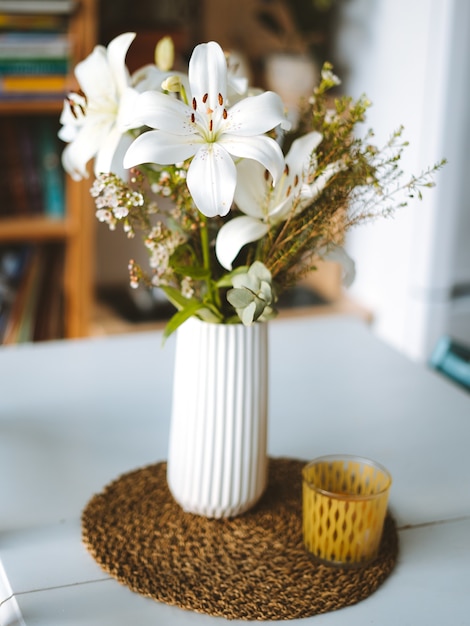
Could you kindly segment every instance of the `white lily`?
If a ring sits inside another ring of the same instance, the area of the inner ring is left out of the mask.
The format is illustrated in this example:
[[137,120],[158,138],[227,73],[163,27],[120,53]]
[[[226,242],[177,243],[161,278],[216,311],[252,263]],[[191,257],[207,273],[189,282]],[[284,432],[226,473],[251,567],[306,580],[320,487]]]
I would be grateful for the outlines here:
[[112,172],[123,177],[124,173],[122,159],[133,138],[126,134],[129,129],[135,128],[130,121],[134,105],[139,92],[161,82],[163,73],[151,66],[139,72],[138,76],[131,78],[125,64],[125,58],[129,47],[135,37],[135,33],[124,33],[111,41],[107,48],[97,45],[90,55],[76,66],[75,73],[81,92],[70,95],[65,102],[60,120],[63,125],[59,132],[59,137],[69,144],[63,152],[62,159],[64,168],[74,179],[78,180],[88,176],[86,165],[90,159],[95,158],[94,170],[96,175],[103,172]]
[[285,122],[283,104],[278,95],[268,92],[239,101],[230,108],[226,109],[227,81],[227,68],[225,56],[220,46],[215,41],[196,46],[189,63],[189,82],[192,101],[190,105],[155,91],[143,93],[137,100],[135,115],[135,124],[144,124],[154,129],[142,134],[133,142],[124,159],[124,166],[128,168],[145,163],[165,165],[175,164],[191,158],[187,176],[187,185],[196,206],[206,216],[226,215],[230,210],[235,190],[237,174],[233,157],[246,158],[260,162],[264,168],[269,170],[276,181],[282,173],[283,163],[282,151],[274,140],[263,134]]
[[343,168],[341,162],[328,165],[312,183],[308,182],[309,174],[315,170],[316,164],[314,152],[323,138],[318,132],[311,132],[294,141],[285,159],[284,175],[274,188],[262,166],[252,161],[241,161],[237,167],[239,181],[236,188],[234,198],[236,205],[245,215],[236,217],[223,225],[218,234],[216,242],[216,254],[219,261],[224,268],[231,270],[233,261],[243,246],[260,239],[268,232],[271,227],[285,220],[293,210],[298,214],[314,201],[324,188],[332,176]]

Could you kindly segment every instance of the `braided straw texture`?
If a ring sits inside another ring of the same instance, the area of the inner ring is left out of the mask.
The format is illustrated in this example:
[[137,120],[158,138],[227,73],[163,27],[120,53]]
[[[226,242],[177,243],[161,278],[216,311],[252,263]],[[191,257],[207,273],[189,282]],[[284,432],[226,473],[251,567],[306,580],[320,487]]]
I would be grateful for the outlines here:
[[83,512],[82,521],[83,540],[88,550],[104,570],[133,591],[161,602],[213,616],[244,620],[279,620],[301,618],[331,611],[359,602],[374,592],[389,575],[395,564],[398,551],[398,540],[393,517],[387,516],[378,557],[369,564],[356,568],[325,565],[313,559],[303,546],[302,531],[302,469],[306,462],[292,459],[270,459],[268,487],[260,502],[247,513],[231,519],[211,519],[183,512],[168,490],[166,478],[166,463],[162,462],[130,472],[117,479],[90,500]]

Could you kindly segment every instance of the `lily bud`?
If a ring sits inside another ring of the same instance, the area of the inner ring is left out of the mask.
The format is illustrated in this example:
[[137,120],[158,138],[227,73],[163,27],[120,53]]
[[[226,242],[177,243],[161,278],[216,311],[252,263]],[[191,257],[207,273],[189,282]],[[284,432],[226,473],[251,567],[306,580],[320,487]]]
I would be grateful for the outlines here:
[[160,70],[164,71],[168,71],[172,69],[174,62],[174,46],[173,41],[170,36],[166,36],[159,40],[156,46],[155,51],[155,63]]
[[165,91],[172,93],[180,93],[182,86],[181,81],[179,77],[174,74],[163,81],[160,87]]

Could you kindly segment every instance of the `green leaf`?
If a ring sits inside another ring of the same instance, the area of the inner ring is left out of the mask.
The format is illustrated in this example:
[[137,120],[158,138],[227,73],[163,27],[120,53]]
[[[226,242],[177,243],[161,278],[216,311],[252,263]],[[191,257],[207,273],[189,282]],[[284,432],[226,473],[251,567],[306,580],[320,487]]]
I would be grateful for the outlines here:
[[209,306],[194,299],[192,299],[187,306],[176,312],[165,326],[164,335],[164,339],[167,339],[177,328],[191,317],[197,314],[199,318],[208,323],[220,323],[223,319],[221,315],[214,306]]
[[210,273],[208,269],[200,266],[191,266],[173,265],[172,263],[172,268],[175,272],[177,274],[181,276],[186,276],[198,280],[205,280],[210,277]]
[[191,298],[189,299],[182,295],[180,291],[172,287],[168,286],[162,286],[160,287],[167,297],[170,302],[179,310],[185,309],[188,305],[201,305],[200,301],[195,298]]
[[184,308],[176,312],[170,319],[166,325],[164,331],[164,339],[168,338],[176,329],[188,319],[197,313],[198,310],[204,308],[202,304],[198,301],[194,301]]
[[223,318],[219,311],[215,307],[211,305],[212,306],[205,306],[198,311],[198,316],[204,321],[210,323],[218,323],[222,322]]

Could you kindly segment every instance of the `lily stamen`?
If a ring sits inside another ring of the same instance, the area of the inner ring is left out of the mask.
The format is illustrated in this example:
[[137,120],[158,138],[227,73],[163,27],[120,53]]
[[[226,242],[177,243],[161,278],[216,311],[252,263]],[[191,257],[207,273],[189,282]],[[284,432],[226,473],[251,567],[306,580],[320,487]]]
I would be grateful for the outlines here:
[[88,100],[87,96],[83,90],[81,89],[77,89],[79,90],[75,93],[84,99],[85,100],[85,104],[88,104]]
[[[77,112],[77,108],[84,117],[86,113],[86,109],[84,105],[74,99],[74,96],[84,97],[80,92],[74,92],[64,98],[69,104],[72,115],[76,119],[80,118],[79,117]],[[86,97],[85,99],[85,105],[87,102]]]

